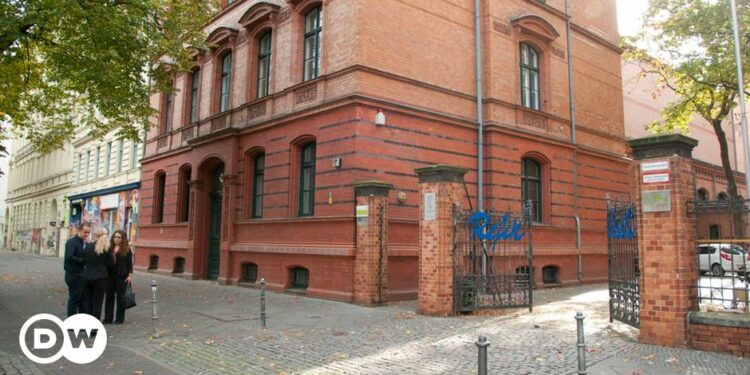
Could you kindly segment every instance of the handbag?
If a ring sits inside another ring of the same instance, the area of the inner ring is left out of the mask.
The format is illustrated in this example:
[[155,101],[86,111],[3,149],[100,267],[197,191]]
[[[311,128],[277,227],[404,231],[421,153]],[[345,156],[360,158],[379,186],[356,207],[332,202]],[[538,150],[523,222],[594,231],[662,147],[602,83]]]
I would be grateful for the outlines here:
[[136,298],[134,292],[133,292],[131,283],[128,282],[126,288],[124,299],[124,307],[125,309],[129,309],[136,306]]

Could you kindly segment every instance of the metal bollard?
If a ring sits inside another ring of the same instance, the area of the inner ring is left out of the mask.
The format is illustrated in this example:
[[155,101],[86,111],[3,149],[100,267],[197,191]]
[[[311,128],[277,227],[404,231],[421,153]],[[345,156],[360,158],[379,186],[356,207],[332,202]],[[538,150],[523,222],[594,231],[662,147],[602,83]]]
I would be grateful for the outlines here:
[[490,344],[485,336],[479,336],[478,340],[475,344],[478,348],[478,375],[488,375],[487,351]]
[[152,306],[152,326],[153,334],[152,338],[160,338],[157,330],[157,322],[158,318],[157,309],[157,281],[152,279],[151,284],[152,298],[151,302]]
[[266,293],[265,289],[266,285],[266,282],[264,278],[261,278],[260,282],[261,290],[260,298],[261,298],[260,310],[261,324],[263,329],[266,329]]
[[586,375],[586,371],[585,348],[586,346],[584,338],[584,330],[583,326],[584,314],[581,312],[577,312],[575,318],[577,321],[577,343],[578,365],[578,375]]

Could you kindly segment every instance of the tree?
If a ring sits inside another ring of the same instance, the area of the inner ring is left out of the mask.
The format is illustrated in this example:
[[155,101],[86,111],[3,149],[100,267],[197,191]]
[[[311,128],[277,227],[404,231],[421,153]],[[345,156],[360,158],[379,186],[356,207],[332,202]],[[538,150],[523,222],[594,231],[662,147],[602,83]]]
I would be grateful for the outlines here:
[[[733,200],[739,196],[730,160],[726,135],[721,124],[735,106],[738,96],[731,16],[728,0],[651,0],[649,8],[644,17],[644,31],[628,42],[637,45],[649,44],[649,49],[657,51],[658,58],[651,58],[643,49],[630,48],[626,53],[626,59],[639,63],[644,74],[657,74],[658,80],[657,93],[667,87],[678,95],[678,99],[667,106],[662,113],[663,120],[647,125],[648,129],[658,133],[679,131],[686,134],[693,115],[697,114],[711,124],[718,140],[723,169],[728,182],[727,192]],[[748,71],[750,60],[750,0],[738,0],[738,12],[744,70]]]
[[148,117],[155,112],[149,105],[149,97],[155,91],[171,89],[169,82],[170,71],[186,70],[191,63],[189,47],[203,48],[205,43],[203,27],[218,8],[217,0],[0,0],[0,121],[6,119],[15,135],[27,138],[39,151],[47,151],[71,140],[77,126],[86,129],[97,139],[115,128],[121,138],[138,139],[139,131],[148,128]]

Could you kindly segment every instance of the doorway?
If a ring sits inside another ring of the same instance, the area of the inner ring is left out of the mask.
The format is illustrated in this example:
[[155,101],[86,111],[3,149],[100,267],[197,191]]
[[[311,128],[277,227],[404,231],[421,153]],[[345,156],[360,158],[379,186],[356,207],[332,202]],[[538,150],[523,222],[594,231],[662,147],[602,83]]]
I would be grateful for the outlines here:
[[224,166],[220,165],[215,168],[211,174],[211,186],[209,192],[209,222],[208,245],[208,262],[207,279],[211,280],[215,280],[219,277],[220,252],[221,230],[222,205],[223,197],[223,182],[221,177],[224,172]]

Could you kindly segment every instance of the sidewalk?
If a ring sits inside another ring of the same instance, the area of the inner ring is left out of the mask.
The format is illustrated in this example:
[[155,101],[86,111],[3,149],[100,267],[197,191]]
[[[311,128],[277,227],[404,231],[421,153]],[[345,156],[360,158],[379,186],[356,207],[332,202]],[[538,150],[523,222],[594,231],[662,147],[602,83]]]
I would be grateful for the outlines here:
[[[619,323],[609,324],[606,285],[597,285],[535,292],[536,305],[532,314],[526,310],[504,311],[493,316],[427,317],[414,314],[415,302],[373,308],[277,293],[268,293],[268,330],[259,329],[259,290],[138,272],[134,277],[138,306],[128,312],[124,326],[108,326],[109,346],[104,356],[91,365],[75,366],[64,360],[55,365],[37,366],[39,373],[78,373],[295,374],[476,374],[477,350],[474,343],[480,334],[490,339],[489,364],[491,374],[576,374],[576,311],[584,311],[589,374],[750,374],[750,361],[726,355],[642,345],[633,340],[637,331]],[[23,321],[35,313],[50,312],[62,317],[66,298],[61,260],[0,251],[0,335],[0,351],[16,357],[0,356],[0,374],[12,372],[2,370],[23,362],[18,346],[18,332]],[[149,281],[157,280],[159,287],[159,339],[151,339],[151,314]]]

